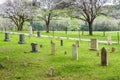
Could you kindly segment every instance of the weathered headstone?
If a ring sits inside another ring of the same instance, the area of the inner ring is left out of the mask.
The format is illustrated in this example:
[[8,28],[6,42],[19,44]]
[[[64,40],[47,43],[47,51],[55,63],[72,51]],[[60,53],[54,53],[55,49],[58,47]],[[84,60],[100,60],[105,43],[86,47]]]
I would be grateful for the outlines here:
[[76,44],[78,48],[79,46],[79,41],[77,39]]
[[25,61],[23,64],[24,67],[27,67],[28,65],[27,61],[26,63]]
[[0,69],[4,68],[3,64],[0,63]]
[[52,66],[50,69],[50,76],[53,77],[54,75],[54,68]]
[[5,32],[5,37],[4,41],[10,41],[10,33],[9,32]]
[[103,66],[107,66],[108,64],[108,55],[107,50],[104,46],[101,51],[101,65]]
[[32,50],[31,52],[38,52],[38,48],[37,43],[33,42],[32,44],[31,42]]
[[51,47],[51,54],[54,55],[55,55],[56,51],[56,47],[54,42],[52,42]]
[[112,53],[114,53],[116,50],[116,48],[112,47],[111,52]]
[[37,33],[37,37],[41,37],[40,32],[39,30]]
[[72,47],[72,59],[74,60],[78,60],[78,49],[77,45],[73,44]]
[[107,44],[110,45],[112,44],[111,35],[109,33],[107,39]]
[[98,40],[96,39],[91,39],[91,50],[98,50]]
[[25,42],[24,38],[24,34],[20,34],[19,36],[19,40],[18,44],[24,44]]
[[52,39],[50,43],[52,44],[53,43]]
[[61,46],[63,46],[63,40],[61,40],[60,43]]
[[65,56],[67,53],[66,49],[64,52]]
[[33,33],[32,28],[32,26],[30,26],[29,29],[29,36],[31,37]]

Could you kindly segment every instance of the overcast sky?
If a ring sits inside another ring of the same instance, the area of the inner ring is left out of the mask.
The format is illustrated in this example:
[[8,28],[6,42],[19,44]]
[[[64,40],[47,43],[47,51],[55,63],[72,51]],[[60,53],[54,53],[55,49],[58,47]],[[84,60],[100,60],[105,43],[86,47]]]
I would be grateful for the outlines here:
[[6,0],[0,0],[0,4],[4,3]]

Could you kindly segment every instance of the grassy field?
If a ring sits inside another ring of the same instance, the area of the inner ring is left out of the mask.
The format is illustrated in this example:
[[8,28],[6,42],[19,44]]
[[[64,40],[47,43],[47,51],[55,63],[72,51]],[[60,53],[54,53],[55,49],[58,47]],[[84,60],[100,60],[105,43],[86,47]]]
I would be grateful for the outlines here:
[[[30,38],[27,36],[25,36],[25,38],[26,44],[18,44],[19,38],[19,36],[14,34],[10,34],[11,40],[10,42],[4,42],[4,34],[2,33],[0,33],[0,63],[4,65],[4,69],[0,69],[0,80],[120,80],[120,55],[120,51],[119,47],[120,45],[116,44],[110,45],[103,44],[99,44],[99,52],[102,47],[106,47],[108,51],[108,55],[109,65],[106,67],[101,66],[100,64],[101,60],[100,56],[97,56],[97,51],[93,51],[89,50],[90,46],[90,43],[88,42],[80,42],[79,53],[79,60],[72,60],[72,44],[76,42],[74,41],[68,40],[64,40],[64,46],[61,47],[60,45],[60,41],[59,39],[45,38],[40,38],[34,37]],[[34,53],[30,52],[31,50],[31,44],[32,42],[36,42],[38,43],[39,51],[38,53]],[[57,55],[51,55],[51,48],[50,41],[53,40],[56,44],[56,49],[57,47],[56,54]],[[50,75],[50,71],[49,73],[50,67],[53,67],[54,69],[54,75],[52,78]],[[111,53],[110,54],[112,46],[116,48],[116,52],[115,53]],[[41,49],[39,46],[41,43],[43,46]],[[67,53],[65,56],[64,52],[67,51]],[[43,32],[41,33],[45,34],[47,33]],[[61,33],[60,35],[64,34],[65,33]]]

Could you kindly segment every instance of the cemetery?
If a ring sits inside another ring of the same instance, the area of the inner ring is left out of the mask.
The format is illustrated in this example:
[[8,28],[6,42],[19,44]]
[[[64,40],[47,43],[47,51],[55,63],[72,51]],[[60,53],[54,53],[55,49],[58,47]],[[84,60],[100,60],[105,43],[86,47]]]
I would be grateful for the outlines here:
[[118,13],[119,13],[120,4],[118,0],[113,1],[113,0],[108,1],[106,0],[11,0],[7,0],[4,2],[0,2],[0,80],[120,80],[120,21]]
[[[120,62],[119,54],[120,50],[119,48],[119,44],[113,44],[111,45],[102,43],[98,43],[89,41],[89,42],[84,41],[80,41],[78,47],[78,41],[74,40],[61,39],[57,38],[42,37],[32,36],[30,39],[28,34],[23,37],[25,38],[19,39],[21,34],[17,34],[9,33],[9,40],[11,41],[4,41],[4,38],[6,38],[6,33],[2,32],[0,32],[0,37],[1,35],[0,42],[0,75],[1,75],[0,79],[2,80],[6,80],[11,79],[11,80],[16,79],[27,80],[25,79],[35,80],[33,79],[47,80],[52,79],[59,80],[64,80],[68,79],[72,80],[75,79],[88,80],[89,78],[92,80],[97,79],[104,80],[111,79],[115,80],[119,79],[119,73],[120,75],[119,68]],[[100,49],[94,50],[90,49],[94,47],[98,48]],[[21,41],[25,42],[25,44],[19,44],[20,40]],[[91,42],[94,45],[96,44],[97,46],[91,46]],[[39,46],[42,45],[42,47]]]

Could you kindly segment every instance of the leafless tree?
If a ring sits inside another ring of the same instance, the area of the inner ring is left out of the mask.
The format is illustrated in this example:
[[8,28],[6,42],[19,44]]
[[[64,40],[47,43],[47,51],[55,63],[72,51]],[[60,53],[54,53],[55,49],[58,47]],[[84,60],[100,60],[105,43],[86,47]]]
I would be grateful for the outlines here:
[[[56,6],[60,4],[62,1],[60,0],[32,0],[34,1],[38,1],[36,2],[40,4],[39,7],[37,3],[37,5],[39,9],[39,13],[38,18],[43,20],[44,22],[45,20],[46,27],[46,31],[48,34],[50,27],[49,29],[50,22],[55,15],[56,17],[54,10],[56,10]],[[34,4],[35,6],[35,3]]]
[[23,28],[24,22],[28,20],[29,19],[33,19],[34,15],[35,15],[34,12],[35,9],[34,8],[30,3],[30,2],[27,1],[29,0],[10,0],[6,1],[7,2],[3,5],[5,5],[3,9],[4,11],[4,17],[7,18],[11,19],[14,23],[16,26],[18,31],[21,31]]
[[70,14],[73,14],[71,16],[75,18],[78,18],[79,19],[87,22],[89,27],[89,35],[93,35],[92,28],[93,20],[94,22],[95,18],[99,16],[104,14],[104,11],[102,11],[102,7],[106,6],[104,5],[106,2],[106,0],[74,0],[72,5],[70,6],[71,10]]

